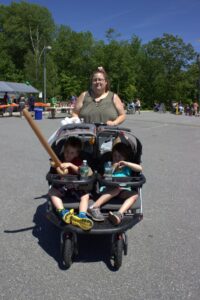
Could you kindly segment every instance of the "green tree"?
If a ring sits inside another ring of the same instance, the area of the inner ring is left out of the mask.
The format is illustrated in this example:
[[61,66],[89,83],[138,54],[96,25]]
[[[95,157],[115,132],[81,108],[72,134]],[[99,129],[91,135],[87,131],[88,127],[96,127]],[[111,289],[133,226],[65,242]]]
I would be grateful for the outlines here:
[[[146,56],[143,62],[143,75],[147,78],[149,83],[144,89],[149,92],[149,96],[145,91],[144,93],[144,97],[148,97],[146,101],[150,104],[156,99],[166,103],[168,105],[170,105],[171,101],[175,99],[176,101],[181,96],[178,92],[177,87],[183,78],[182,74],[189,66],[190,62],[194,59],[195,53],[193,47],[189,44],[185,44],[181,38],[179,37],[168,34],[164,34],[162,38],[157,38],[145,45],[144,46],[144,51]],[[151,87],[148,86],[151,84]]]
[[107,29],[107,30],[105,34],[106,38],[108,41],[109,42],[116,40],[121,36],[121,34],[117,32],[114,28],[111,28]]
[[161,37],[154,39],[145,45],[142,45],[140,38],[134,35],[128,40],[122,40],[120,34],[114,28],[110,28],[105,32],[106,41],[94,39],[91,32],[75,32],[68,26],[56,26],[48,9],[44,7],[24,1],[19,2],[13,2],[8,6],[0,5],[0,80],[21,81],[28,81],[40,90],[43,90],[43,61],[44,47],[50,45],[53,49],[46,54],[47,80],[47,96],[51,97],[60,94],[64,97],[69,97],[74,94],[78,95],[82,91],[89,88],[89,76],[99,65],[103,65],[109,76],[112,90],[127,102],[138,96],[142,99],[143,107],[152,107],[155,99],[168,105],[173,100],[185,100],[189,101],[197,95],[198,68],[194,61],[195,53],[193,48],[190,44],[186,44],[180,37],[169,34],[165,34]]
[[86,88],[88,84],[88,78],[94,63],[92,57],[93,57],[94,47],[95,43],[91,33],[87,32],[83,33],[84,32],[77,33],[73,31],[70,27],[62,26],[57,28],[56,39],[53,48],[54,58],[57,62],[58,70],[58,74],[65,73],[73,75],[78,76],[81,81],[81,88]]
[[104,46],[104,62],[107,70],[110,75],[111,81],[111,86],[112,90],[120,95],[122,99],[126,101],[130,101],[134,97],[136,97],[137,93],[137,80],[139,68],[138,59],[141,49],[141,43],[138,37],[133,36],[131,41],[121,41],[111,40],[110,43]]
[[[35,4],[31,4],[23,1],[19,3],[12,2],[10,6],[0,5],[0,14],[1,16],[0,21],[1,31],[3,34],[8,55],[11,59],[17,70],[23,71],[25,63],[30,58],[32,52],[32,67],[35,72],[35,81],[37,85],[39,81],[39,70],[41,62],[42,53],[44,46],[51,43],[54,31],[54,23],[51,15],[47,8]],[[32,70],[30,73],[33,74]]]
[[62,73],[61,76],[60,82],[61,88],[60,86],[61,94],[65,99],[69,99],[71,96],[79,94],[80,90],[80,81],[75,75],[73,76]]

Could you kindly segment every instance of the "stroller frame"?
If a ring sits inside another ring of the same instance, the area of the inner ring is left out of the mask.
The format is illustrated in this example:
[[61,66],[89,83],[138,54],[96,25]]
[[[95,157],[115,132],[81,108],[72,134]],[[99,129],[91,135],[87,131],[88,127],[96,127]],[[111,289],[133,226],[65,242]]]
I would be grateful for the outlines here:
[[[46,216],[48,220],[60,229],[60,241],[62,261],[66,269],[70,267],[73,261],[74,256],[78,256],[78,235],[111,235],[111,245],[110,258],[113,262],[114,269],[118,270],[121,266],[123,253],[127,256],[128,246],[128,238],[126,232],[138,223],[143,219],[142,194],[142,185],[146,182],[146,178],[142,173],[137,176],[126,179],[122,178],[116,179],[112,182],[108,182],[97,173],[98,167],[91,164],[95,172],[90,178],[80,180],[79,176],[64,176],[64,178],[60,178],[60,175],[48,173],[46,178],[50,185],[53,184],[63,184],[68,188],[73,188],[83,190],[91,191],[93,198],[98,198],[94,187],[98,190],[98,184],[115,187],[121,184],[125,183],[133,187],[138,189],[138,198],[131,209],[125,214],[121,223],[117,226],[112,225],[107,218],[106,218],[104,222],[94,222],[94,227],[89,231],[84,231],[81,229],[70,224],[65,224],[57,215],[49,197],[48,196],[47,205]],[[107,156],[111,153],[108,151],[102,154],[100,150],[103,144],[105,145],[107,139],[111,137],[115,138],[120,136],[121,140],[130,145],[134,152],[134,162],[139,163],[141,162],[142,146],[139,140],[126,128],[106,126],[101,124],[72,124],[62,126],[58,131],[52,142],[52,147],[59,157],[63,147],[63,142],[70,136],[75,135],[87,142],[90,138],[94,138],[96,141],[92,150],[93,158],[97,160],[98,157],[98,165],[102,166],[103,164],[100,160],[103,156]],[[116,197],[109,202],[102,206],[101,210],[105,217],[108,215],[108,211],[118,209],[122,205]],[[79,202],[73,196],[64,203],[65,208],[73,208],[77,210],[79,206]],[[87,157],[87,152],[83,150],[82,155],[83,158],[91,157],[91,153]]]

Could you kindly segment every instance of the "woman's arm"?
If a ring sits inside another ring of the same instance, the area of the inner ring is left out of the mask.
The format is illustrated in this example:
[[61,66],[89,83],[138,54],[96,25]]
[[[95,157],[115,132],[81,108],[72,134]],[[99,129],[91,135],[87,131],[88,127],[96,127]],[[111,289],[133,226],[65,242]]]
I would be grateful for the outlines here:
[[79,114],[81,109],[83,105],[83,102],[86,92],[85,92],[81,93],[81,94],[76,101],[75,106],[72,112],[72,117],[79,117]]
[[121,100],[117,94],[114,94],[114,96],[113,101],[116,108],[119,116],[113,121],[108,120],[107,123],[107,125],[111,126],[115,126],[120,124],[124,121],[126,117],[122,101]]

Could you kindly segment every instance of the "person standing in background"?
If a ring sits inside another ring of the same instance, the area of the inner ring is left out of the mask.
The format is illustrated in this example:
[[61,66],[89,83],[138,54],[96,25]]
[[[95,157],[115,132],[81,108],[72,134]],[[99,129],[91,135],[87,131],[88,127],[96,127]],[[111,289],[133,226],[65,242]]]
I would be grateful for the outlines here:
[[137,110],[140,115],[141,106],[141,102],[139,98],[137,98],[136,101],[135,105],[136,109],[136,112]]
[[[9,100],[10,98],[7,92],[5,92],[3,100],[3,105],[8,105],[9,104]],[[2,110],[4,114],[6,112],[6,108],[4,108]]]
[[28,101],[29,111],[32,112],[34,111],[35,100],[35,96],[34,98],[33,94],[30,94],[29,99],[28,97]]
[[25,107],[26,101],[24,95],[21,95],[19,99],[19,109],[21,119],[23,116],[23,110]]
[[198,112],[199,106],[197,102],[198,101],[194,101],[193,106],[194,115],[197,116],[198,116]]

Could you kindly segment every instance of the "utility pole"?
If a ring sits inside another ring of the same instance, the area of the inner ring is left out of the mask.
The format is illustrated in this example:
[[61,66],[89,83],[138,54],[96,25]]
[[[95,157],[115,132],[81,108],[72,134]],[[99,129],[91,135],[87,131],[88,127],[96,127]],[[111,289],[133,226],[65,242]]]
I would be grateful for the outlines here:
[[46,52],[47,50],[51,50],[53,48],[50,46],[44,46],[43,50],[44,52],[44,59],[43,74],[43,86],[44,84],[43,89],[44,89],[43,94],[43,100],[45,104],[46,100]]

